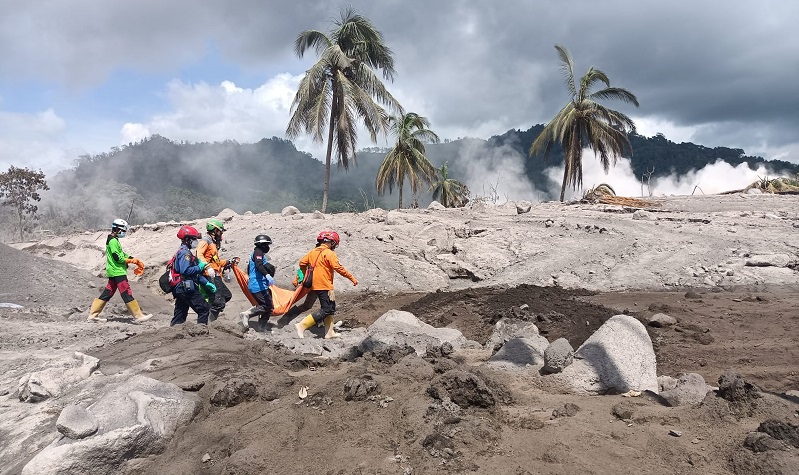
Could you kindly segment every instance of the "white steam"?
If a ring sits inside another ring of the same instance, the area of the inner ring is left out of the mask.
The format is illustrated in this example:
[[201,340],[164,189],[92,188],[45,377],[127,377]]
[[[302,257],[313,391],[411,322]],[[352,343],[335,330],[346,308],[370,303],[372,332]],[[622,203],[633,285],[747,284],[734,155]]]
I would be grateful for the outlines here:
[[538,191],[527,178],[524,167],[524,162],[526,158],[509,146],[489,147],[484,141],[465,139],[460,151],[459,162],[466,167],[465,175],[457,179],[467,185],[473,197],[483,197],[497,203],[503,203],[509,200],[534,200],[539,201],[546,198],[545,194]]
[[[615,166],[612,166],[606,175],[599,161],[591,150],[585,150],[583,156],[583,190],[566,189],[566,199],[579,199],[585,191],[603,183],[610,185],[618,195],[631,197],[706,194],[712,194],[741,189],[766,176],[775,177],[780,174],[761,165],[754,171],[745,163],[734,166],[720,159],[698,170],[692,170],[683,175],[672,174],[657,178],[653,176],[648,186],[646,177],[634,176],[629,158],[619,158]],[[552,185],[549,191],[550,196],[559,197],[563,174],[563,166],[547,168],[545,172]],[[655,169],[656,174],[663,171]]]

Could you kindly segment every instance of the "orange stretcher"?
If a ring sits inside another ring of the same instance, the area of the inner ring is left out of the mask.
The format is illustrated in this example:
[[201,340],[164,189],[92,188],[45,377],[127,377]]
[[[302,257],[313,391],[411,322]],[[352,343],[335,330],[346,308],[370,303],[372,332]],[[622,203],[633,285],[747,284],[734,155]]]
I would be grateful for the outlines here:
[[[272,295],[273,307],[272,316],[279,316],[284,314],[289,311],[293,305],[306,296],[310,289],[306,288],[301,285],[295,290],[289,290],[280,288],[275,285],[269,287]],[[247,274],[236,266],[231,266],[235,275],[237,281],[242,291],[253,306],[258,304],[248,289],[248,284],[249,278]]]

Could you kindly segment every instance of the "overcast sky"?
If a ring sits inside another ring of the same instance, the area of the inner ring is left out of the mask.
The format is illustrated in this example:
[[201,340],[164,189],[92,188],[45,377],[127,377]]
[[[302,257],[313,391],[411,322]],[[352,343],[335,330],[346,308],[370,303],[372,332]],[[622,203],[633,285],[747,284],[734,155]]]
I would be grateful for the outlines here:
[[[639,97],[639,109],[622,103],[605,103],[632,115],[642,135],[664,134],[672,141],[742,148],[748,154],[799,162],[799,33],[799,1],[655,1],[643,0],[529,1],[381,0],[342,2],[294,0],[139,0],[135,2],[84,0],[1,0],[0,5],[0,171],[13,164],[54,171],[72,166],[75,158],[84,153],[96,154],[156,133],[174,140],[255,142],[265,137],[283,137],[296,85],[316,55],[299,60],[292,50],[297,33],[310,28],[329,32],[331,20],[348,4],[372,20],[394,52],[397,77],[388,87],[406,109],[428,117],[441,138],[473,137],[486,138],[513,128],[525,129],[549,121],[568,100],[554,46],[561,43],[572,52],[578,77],[592,65],[606,72],[614,86],[625,87]],[[296,146],[321,158],[320,148],[303,137]],[[359,148],[373,145],[361,136]]]

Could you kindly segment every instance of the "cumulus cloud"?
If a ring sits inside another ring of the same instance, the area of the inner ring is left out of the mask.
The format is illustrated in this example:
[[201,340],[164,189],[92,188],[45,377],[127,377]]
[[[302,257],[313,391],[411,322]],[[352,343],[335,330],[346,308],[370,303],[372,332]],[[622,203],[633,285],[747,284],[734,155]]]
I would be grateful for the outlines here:
[[55,163],[62,163],[66,157],[65,143],[66,122],[54,110],[48,109],[37,113],[14,113],[0,110],[0,170],[5,171],[10,165],[40,169],[47,172],[52,170]]
[[[283,137],[290,115],[290,109],[298,84],[302,77],[284,73],[276,76],[256,88],[243,88],[230,81],[224,81],[217,85],[203,83],[188,84],[177,80],[170,82],[167,89],[167,96],[170,110],[156,115],[145,123],[127,123],[121,131],[123,144],[146,135],[158,134],[176,141],[207,142],[233,140],[243,143],[256,142],[266,137]],[[321,144],[314,144],[309,137],[301,136],[295,143],[298,149],[317,155],[322,148]]]

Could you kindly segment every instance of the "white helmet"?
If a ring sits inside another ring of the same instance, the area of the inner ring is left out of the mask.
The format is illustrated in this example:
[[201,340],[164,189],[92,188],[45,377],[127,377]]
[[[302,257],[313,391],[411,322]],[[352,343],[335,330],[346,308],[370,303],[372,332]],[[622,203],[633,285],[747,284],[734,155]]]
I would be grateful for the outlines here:
[[128,229],[128,225],[127,221],[117,218],[119,219],[115,219],[112,223],[112,230],[117,229],[121,230],[124,234]]

